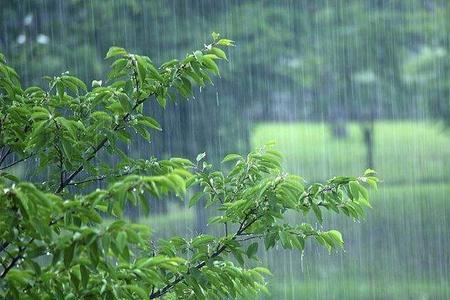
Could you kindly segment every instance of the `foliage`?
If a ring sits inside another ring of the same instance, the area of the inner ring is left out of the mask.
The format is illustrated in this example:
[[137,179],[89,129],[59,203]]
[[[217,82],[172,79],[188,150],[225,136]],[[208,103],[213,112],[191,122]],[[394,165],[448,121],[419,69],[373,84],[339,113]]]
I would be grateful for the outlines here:
[[[22,88],[17,74],[0,56],[0,127],[1,133],[0,188],[0,297],[10,299],[137,299],[169,296],[194,299],[229,297],[265,290],[265,276],[271,274],[266,268],[249,266],[249,261],[257,258],[259,239],[263,240],[267,249],[279,244],[288,249],[296,248],[303,252],[305,239],[311,237],[329,250],[343,246],[342,235],[336,230],[322,231],[309,224],[288,224],[282,220],[288,210],[303,214],[312,213],[322,223],[322,210],[327,209],[359,220],[363,215],[363,207],[370,207],[365,183],[376,187],[378,181],[371,169],[359,177],[336,177],[323,184],[317,183],[306,186],[302,178],[284,173],[281,168],[281,156],[267,146],[244,157],[234,154],[226,156],[223,163],[234,163],[228,172],[218,171],[204,161],[204,154],[199,155],[195,164],[184,158],[161,160],[154,158],[131,159],[121,149],[137,135],[150,141],[150,130],[161,130],[159,122],[144,113],[144,106],[164,106],[179,93],[183,98],[191,97],[193,84],[203,86],[211,82],[210,74],[220,75],[217,60],[226,59],[226,53],[221,48],[234,45],[232,41],[213,33],[213,41],[202,49],[189,54],[183,60],[173,60],[156,67],[148,57],[130,53],[119,47],[110,48],[105,58],[113,60],[106,85],[101,81],[93,81],[90,90],[83,81],[67,73],[48,78],[48,89],[37,87]],[[128,204],[139,206],[148,213],[148,199],[162,198],[170,193],[182,196],[198,190],[189,200],[191,206],[200,205],[199,199],[206,198],[206,206],[216,206],[218,214],[208,222],[224,228],[223,236],[201,235],[188,239],[177,236],[153,242],[148,226],[125,222],[124,211]],[[36,171],[30,178],[19,178],[14,171],[15,167],[24,162]],[[103,188],[98,188],[101,181],[107,181]],[[102,154],[104,149],[113,160]]]

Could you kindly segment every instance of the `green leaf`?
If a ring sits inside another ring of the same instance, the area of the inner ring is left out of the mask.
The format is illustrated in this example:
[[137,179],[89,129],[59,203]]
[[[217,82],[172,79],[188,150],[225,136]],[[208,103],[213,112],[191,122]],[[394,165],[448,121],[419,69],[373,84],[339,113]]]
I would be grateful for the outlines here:
[[203,246],[213,241],[215,241],[215,237],[208,235],[201,235],[197,237],[192,241],[191,245],[196,248]]
[[165,97],[161,95],[157,95],[156,99],[157,99],[158,104],[165,109],[166,105],[166,99]]
[[120,231],[117,236],[116,239],[116,244],[119,251],[122,252],[124,249],[126,245],[127,241],[127,235],[126,231]]
[[128,112],[131,111],[132,107],[129,97],[125,94],[123,93],[119,93],[117,96],[121,105],[124,110],[124,111]]
[[200,51],[198,50],[194,52],[194,55],[196,59],[200,62],[204,61],[203,60],[203,53]]
[[202,59],[202,63],[211,71],[216,75],[218,75],[220,74],[219,69],[216,63],[211,58],[204,55]]
[[227,60],[228,60],[226,55],[224,51],[221,49],[216,47],[212,47],[214,48],[211,48],[210,53],[214,54],[215,55],[220,58]]
[[106,55],[105,59],[108,59],[115,56],[122,55],[126,55],[128,54],[126,50],[122,48],[113,46],[114,47],[110,47]]
[[335,243],[341,247],[345,244],[344,243],[342,236],[340,232],[336,230],[329,230],[331,231],[327,231],[328,235],[332,238]]
[[254,267],[256,268],[251,269],[259,273],[271,276],[273,275],[270,271],[269,269],[262,267]]
[[366,178],[367,183],[373,188],[376,190],[377,190],[377,180],[376,180],[372,178]]
[[238,262],[239,264],[243,266],[245,262],[240,250],[236,248],[232,248],[231,251],[233,255]]
[[202,197],[206,195],[206,193],[204,192],[198,192],[193,195],[193,196],[189,201],[189,207],[191,207],[195,206]]
[[218,45],[227,46],[234,46],[234,41],[227,39],[220,39],[217,43]]
[[205,158],[206,154],[205,152],[198,154],[196,158],[196,161],[199,162],[204,158]]
[[144,289],[139,286],[135,284],[131,285],[126,285],[125,288],[129,290],[133,293],[137,295],[140,299],[143,299],[148,298],[148,294],[147,293]]
[[311,206],[313,210],[313,211],[317,218],[320,223],[323,223],[323,218],[322,213],[319,207],[319,206],[314,203],[312,203]]
[[220,34],[215,32],[213,32],[212,31],[211,36],[215,42],[220,36]]
[[291,245],[289,237],[289,233],[283,230],[279,232],[279,235],[283,248],[288,249],[292,248],[291,247]]
[[229,154],[227,155],[226,155],[224,159],[223,159],[221,163],[224,163],[235,160],[239,160],[242,159],[242,156],[238,154]]
[[222,216],[214,216],[216,217],[212,217],[208,220],[208,224],[210,224],[223,223],[226,219]]
[[21,180],[19,178],[9,173],[3,172],[1,172],[0,175],[0,177],[3,177],[8,179],[16,183],[17,183]]
[[64,264],[67,269],[71,264],[74,257],[75,247],[76,246],[75,244],[71,244],[70,246],[64,249]]
[[305,246],[305,241],[303,237],[297,236],[291,236],[291,242],[293,246],[294,247],[302,251],[304,250]]
[[359,186],[358,185],[359,191],[362,196],[365,200],[368,200],[369,198],[369,194],[367,190],[364,186],[360,185]]
[[61,81],[57,81],[56,84],[57,93],[61,101],[63,100],[64,96],[64,86]]
[[87,90],[87,87],[85,83],[79,79],[73,76],[63,76],[63,78],[67,79],[69,81],[73,84],[85,91]]
[[350,181],[349,184],[350,191],[354,201],[359,199],[359,186],[358,182],[353,180],[354,181]]
[[364,173],[364,176],[374,176],[376,175],[376,171],[373,170],[369,168],[370,169],[366,169]]
[[252,258],[257,252],[258,248],[258,244],[259,243],[255,242],[251,244],[250,244],[247,249],[246,253],[249,258]]
[[162,130],[161,125],[154,119],[150,117],[146,116],[140,116],[138,119],[138,124],[142,124],[143,125],[157,130],[160,131]]
[[89,271],[82,263],[80,266],[81,282],[84,287],[87,287],[89,280]]

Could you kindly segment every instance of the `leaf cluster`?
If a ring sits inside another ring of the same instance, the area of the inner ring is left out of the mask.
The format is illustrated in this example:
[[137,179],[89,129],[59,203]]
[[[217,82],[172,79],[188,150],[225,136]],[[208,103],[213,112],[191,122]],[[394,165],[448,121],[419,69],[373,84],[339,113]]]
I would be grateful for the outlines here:
[[[342,236],[337,230],[322,231],[309,224],[287,224],[284,217],[288,211],[305,215],[311,212],[322,222],[322,210],[330,210],[357,219],[363,217],[363,207],[370,206],[365,183],[376,186],[377,179],[371,169],[360,177],[336,177],[323,184],[308,185],[299,177],[285,173],[281,167],[281,154],[266,146],[243,157],[234,153],[226,156],[223,163],[232,165],[224,172],[203,161],[205,154],[200,154],[195,163],[183,158],[157,159],[153,157],[132,159],[121,150],[137,136],[149,141],[153,130],[161,130],[159,123],[147,114],[145,107],[158,105],[164,108],[179,97],[190,98],[194,85],[203,86],[212,82],[211,75],[220,75],[217,61],[227,59],[223,48],[234,45],[232,41],[213,33],[213,41],[202,49],[188,54],[184,59],[169,61],[157,67],[148,57],[130,53],[122,48],[112,46],[105,57],[112,62],[107,81],[94,80],[90,87],[76,77],[66,73],[48,79],[48,88],[34,87],[22,88],[17,74],[0,54],[0,202],[0,297],[10,299],[134,299],[172,297],[187,299],[216,299],[243,296],[266,290],[265,277],[271,273],[263,267],[251,267],[251,260],[257,260],[260,240],[268,250],[279,243],[286,249],[296,248],[303,252],[306,238],[312,237],[329,250],[344,246]],[[206,205],[217,208],[217,214],[208,222],[223,229],[223,236],[200,235],[190,239],[178,236],[153,241],[149,226],[130,223],[123,215],[128,204],[141,207],[145,213],[149,212],[149,199],[162,199],[170,193],[181,197],[189,196],[189,206],[199,205],[204,197]],[[18,171],[23,164],[32,171],[24,178]],[[114,160],[106,159],[104,149]]]

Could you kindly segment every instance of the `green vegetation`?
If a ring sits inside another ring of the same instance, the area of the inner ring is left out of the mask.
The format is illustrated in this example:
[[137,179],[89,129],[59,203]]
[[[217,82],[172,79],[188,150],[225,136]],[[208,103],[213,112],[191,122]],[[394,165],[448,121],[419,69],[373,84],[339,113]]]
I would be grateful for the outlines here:
[[[447,270],[444,262],[450,261],[450,254],[447,250],[450,245],[445,233],[450,226],[450,203],[448,199],[450,170],[449,163],[450,139],[441,126],[426,122],[396,121],[375,122],[376,143],[375,148],[375,164],[385,184],[380,187],[372,202],[373,209],[362,224],[355,225],[330,215],[326,216],[327,221],[334,227],[343,229],[347,243],[346,253],[337,260],[335,255],[328,256],[320,250],[306,253],[303,262],[296,256],[281,253],[276,256],[266,255],[267,263],[275,275],[270,287],[274,298],[296,299],[299,295],[310,299],[447,299],[450,295],[448,285],[443,282]],[[253,144],[274,140],[278,149],[286,153],[285,165],[290,170],[318,179],[340,172],[352,173],[358,165],[363,165],[365,160],[361,131],[356,124],[349,124],[349,136],[345,139],[333,139],[326,124],[316,123],[262,123],[254,127]],[[290,216],[292,222],[298,222],[298,217]],[[339,157],[339,161],[327,159],[335,156]],[[288,277],[293,272],[296,277]],[[264,299],[273,299],[269,295]],[[318,158],[325,158],[326,163]]]
[[[232,40],[220,38],[218,33],[212,33],[212,42],[178,60],[174,59],[157,67],[149,57],[130,53],[123,48],[111,47],[104,58],[112,60],[111,69],[105,82],[93,80],[91,89],[80,79],[65,72],[59,76],[47,77],[48,87],[22,87],[19,76],[0,53],[0,171],[0,295],[3,299],[155,299],[159,298],[208,299],[254,295],[261,291],[267,292],[265,277],[272,273],[259,265],[258,249],[264,245],[265,250],[280,246],[285,249],[304,251],[306,241],[311,240],[330,251],[344,247],[344,241],[340,232],[334,229],[326,230],[304,222],[288,223],[287,215],[311,215],[315,222],[323,223],[326,212],[344,215],[353,220],[362,220],[365,208],[370,207],[367,186],[377,187],[378,180],[373,170],[367,169],[362,176],[336,176],[322,183],[306,184],[301,177],[286,173],[281,167],[282,155],[267,145],[246,155],[228,154],[222,161],[224,172],[205,161],[205,153],[198,154],[194,163],[187,159],[174,157],[164,160],[153,157],[131,158],[122,149],[138,138],[148,142],[154,130],[162,130],[160,124],[146,113],[148,107],[160,106],[165,109],[168,102],[192,97],[195,84],[202,87],[211,82],[211,75],[219,75],[218,60],[228,60],[223,48],[234,45]],[[211,207],[214,212],[207,225],[220,229],[217,235],[199,234],[152,239],[149,225],[128,222],[123,212],[131,206],[139,206],[146,215],[150,211],[149,199],[163,200],[171,194],[181,197],[189,195],[188,207]],[[13,167],[25,162],[34,172],[32,176],[19,176]]]
[[[101,1],[59,0],[3,0],[0,12],[0,48],[11,66],[20,74],[20,81],[11,69],[0,67],[0,126],[6,122],[8,129],[0,128],[0,196],[12,192],[27,188],[42,196],[41,191],[61,205],[47,210],[45,224],[60,220],[50,228],[52,241],[59,238],[44,255],[42,237],[47,233],[41,230],[32,198],[24,200],[31,212],[29,226],[22,226],[24,220],[1,213],[22,208],[0,205],[0,277],[10,265],[18,286],[27,285],[26,292],[47,291],[58,285],[53,274],[66,283],[61,293],[82,298],[80,291],[88,276],[108,298],[128,293],[118,275],[129,274],[129,261],[105,246],[112,259],[101,266],[110,268],[100,276],[87,254],[87,247],[76,246],[74,263],[68,267],[64,264],[72,254],[66,238],[78,230],[66,226],[81,223],[99,235],[115,223],[123,208],[126,224],[109,233],[114,241],[121,230],[130,238],[137,229],[132,223],[145,224],[146,255],[166,255],[157,239],[169,240],[178,233],[189,244],[202,233],[212,235],[216,246],[225,235],[225,224],[207,224],[207,218],[226,213],[218,202],[204,207],[212,192],[197,185],[188,187],[183,201],[176,202],[182,183],[217,170],[218,178],[227,178],[234,162],[220,165],[221,158],[228,152],[245,153],[269,141],[276,141],[275,150],[286,153],[282,168],[305,177],[305,189],[339,174],[357,175],[368,167],[377,170],[384,182],[364,223],[354,224],[352,219],[322,210],[323,224],[319,224],[313,212],[303,216],[288,211],[279,222],[294,224],[309,222],[314,229],[335,228],[343,231],[346,252],[329,255],[326,249],[307,239],[304,255],[275,246],[276,251],[265,251],[261,245],[256,249],[261,262],[246,257],[244,267],[229,253],[221,257],[243,272],[257,266],[268,266],[273,274],[273,298],[333,298],[368,297],[372,299],[398,298],[449,299],[448,291],[440,282],[449,281],[449,214],[450,150],[449,141],[450,107],[450,0],[260,0],[256,1],[178,0],[105,0]],[[101,225],[92,224],[96,214],[77,206],[96,193],[109,193],[115,181],[130,184],[137,178],[128,176],[163,177],[161,185],[143,194],[149,202],[133,191],[100,214]],[[224,33],[240,46],[225,54],[230,60],[220,71],[221,79],[204,89],[190,88],[208,83],[217,70],[214,55],[223,58],[221,51],[185,55],[185,51],[203,44],[211,30]],[[125,78],[107,78],[112,59],[104,60],[104,54],[112,44],[123,46],[132,53],[146,53],[152,58],[136,55],[136,62],[127,54],[117,60],[113,69]],[[160,267],[149,267],[163,279],[155,286],[143,286],[146,295],[173,283],[173,271]],[[189,269],[182,276],[188,293],[193,286],[192,282],[205,282]],[[18,259],[22,247],[31,241],[37,251],[23,261]],[[177,74],[186,58],[195,72]],[[204,153],[214,168],[196,161],[197,153]],[[140,251],[131,239],[124,247],[138,256]],[[145,95],[150,95],[134,114],[126,115]],[[176,267],[189,263],[192,257],[185,253],[175,253],[185,260]],[[10,281],[0,279],[0,298]],[[39,273],[50,278],[48,282],[33,281]],[[87,215],[81,220],[71,218],[75,211]],[[17,241],[23,245],[5,245],[5,239]],[[193,195],[199,202],[193,207],[188,207]],[[213,179],[219,191],[223,182]],[[229,225],[228,234],[240,227]],[[123,59],[129,60],[122,74]],[[9,112],[16,118],[2,119]],[[244,241],[244,250],[254,242]],[[162,65],[176,56],[181,59]],[[191,163],[173,157],[187,157]],[[146,213],[148,203],[152,211],[150,216]],[[52,261],[57,251],[64,253]],[[136,277],[144,285],[149,281]],[[120,250],[125,237],[121,234]],[[248,163],[245,156],[239,163]]]
[[[334,138],[328,126],[324,123],[262,123],[255,126],[252,136],[252,145],[257,145],[269,141],[275,141],[277,149],[282,150],[285,155],[285,165],[290,171],[299,172],[307,178],[319,180],[343,173],[356,174],[365,164],[365,155],[366,151],[362,136],[362,131],[356,123],[348,123],[348,138]],[[406,121],[380,121],[375,124],[374,162],[379,175],[388,185],[424,182],[441,182],[450,180],[450,140],[447,133],[443,129],[441,125],[428,122]]]

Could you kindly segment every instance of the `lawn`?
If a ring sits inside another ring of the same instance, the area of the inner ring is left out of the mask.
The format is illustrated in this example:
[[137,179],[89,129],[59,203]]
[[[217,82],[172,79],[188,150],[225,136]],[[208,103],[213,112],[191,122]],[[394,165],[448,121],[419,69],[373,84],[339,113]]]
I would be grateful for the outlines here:
[[[347,125],[348,133],[347,138],[339,139],[333,137],[328,125],[324,123],[263,123],[255,126],[252,136],[252,143],[254,147],[265,144],[269,141],[275,141],[277,149],[281,150],[285,157],[285,165],[290,171],[294,171],[311,180],[323,179],[342,174],[360,174],[366,167],[366,150],[362,137],[362,132],[357,123],[351,123]],[[424,122],[403,121],[399,122],[384,121],[375,123],[374,163],[372,167],[378,171],[380,176],[387,184],[421,182],[435,182],[450,181],[450,136],[440,125]]]

